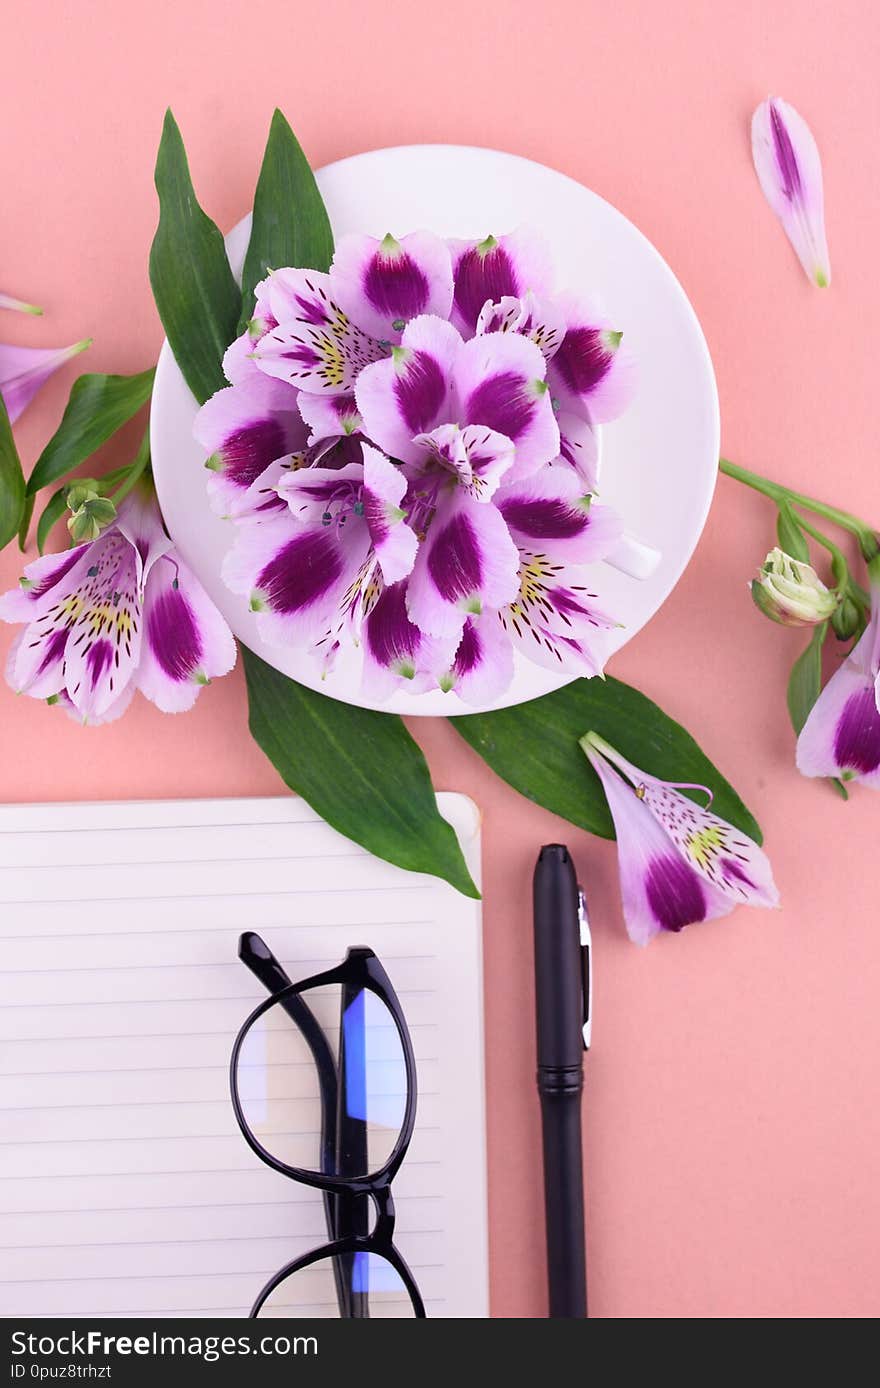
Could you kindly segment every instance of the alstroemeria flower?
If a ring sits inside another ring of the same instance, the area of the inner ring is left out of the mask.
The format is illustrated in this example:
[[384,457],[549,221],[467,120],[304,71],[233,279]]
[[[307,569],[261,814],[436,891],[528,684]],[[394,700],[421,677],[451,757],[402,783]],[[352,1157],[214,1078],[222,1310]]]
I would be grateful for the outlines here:
[[508,298],[522,299],[531,291],[539,296],[549,292],[552,286],[552,274],[546,246],[527,229],[521,228],[513,233],[496,238],[491,235],[479,242],[453,241],[449,243],[455,283],[452,319],[464,336],[471,336],[477,329],[477,322],[486,303],[496,304]]
[[57,349],[29,348],[0,344],[0,390],[10,421],[15,422],[45,382],[65,363],[91,345],[91,339],[85,339],[67,348]]
[[288,267],[271,272],[257,288],[255,318],[226,354],[224,369],[232,385],[203,407],[196,429],[213,471],[210,490],[236,527],[236,539],[222,571],[229,587],[247,596],[265,642],[308,648],[327,675],[344,647],[361,649],[365,684],[377,698],[399,686],[453,690],[473,704],[497,697],[512,679],[516,647],[531,660],[577,675],[600,673],[608,643],[596,638],[617,623],[598,606],[591,567],[599,559],[622,566],[622,524],[608,508],[592,504],[599,462],[594,420],[609,418],[622,406],[632,377],[619,333],[576,301],[553,295],[546,251],[528,233],[447,245],[427,232],[380,240],[360,235],[341,242],[328,274]]
[[0,292],[0,309],[4,309],[21,312],[30,315],[41,316],[43,311],[42,308],[25,302],[4,293]]
[[643,945],[661,931],[676,932],[690,924],[722,916],[742,904],[774,908],[779,900],[769,861],[757,844],[727,822],[681,793],[683,789],[704,791],[711,803],[711,793],[705,787],[668,782],[642,772],[593,731],[581,739],[581,746],[600,778],[615,825],[622,899],[627,932],[634,942]]
[[753,161],[764,195],[780,221],[809,279],[820,288],[830,285],[831,273],[825,230],[823,183],[821,161],[815,140],[807,124],[792,106],[778,98],[772,97],[761,103],[753,115],[751,130]]
[[332,269],[333,290],[341,306],[358,325],[379,341],[397,342],[408,321],[425,314],[448,318],[452,304],[453,288],[452,264],[449,250],[441,239],[428,232],[414,232],[397,240],[389,233],[380,241],[368,236],[352,235],[342,238],[336,248]]
[[858,643],[822,691],[808,717],[797,741],[797,767],[806,776],[839,777],[845,781],[857,780],[873,789],[880,789],[880,579],[879,575],[872,583],[872,611],[869,623]]
[[193,574],[179,558],[163,528],[155,496],[148,484],[140,484],[120,505],[116,520],[94,541],[65,552],[40,558],[26,567],[19,587],[0,598],[0,619],[25,625],[10,652],[7,677],[15,691],[61,704],[84,722],[100,723],[121,714],[137,687],[164,712],[179,712],[192,706],[202,685],[233,668],[236,646],[227,625]]

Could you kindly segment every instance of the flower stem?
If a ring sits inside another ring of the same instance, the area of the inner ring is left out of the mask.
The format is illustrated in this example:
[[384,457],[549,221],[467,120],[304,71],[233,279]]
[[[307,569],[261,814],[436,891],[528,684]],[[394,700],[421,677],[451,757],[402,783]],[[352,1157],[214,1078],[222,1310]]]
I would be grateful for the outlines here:
[[722,473],[765,495],[776,502],[788,501],[827,519],[856,536],[865,560],[869,563],[880,554],[880,542],[871,527],[852,514],[829,505],[819,500],[792,490],[780,484],[773,482],[722,457],[719,462],[719,468]]
[[138,481],[150,462],[150,435],[148,427],[143,437],[134,461],[128,470],[125,479],[117,490],[113,492],[110,498],[116,506],[128,495]]

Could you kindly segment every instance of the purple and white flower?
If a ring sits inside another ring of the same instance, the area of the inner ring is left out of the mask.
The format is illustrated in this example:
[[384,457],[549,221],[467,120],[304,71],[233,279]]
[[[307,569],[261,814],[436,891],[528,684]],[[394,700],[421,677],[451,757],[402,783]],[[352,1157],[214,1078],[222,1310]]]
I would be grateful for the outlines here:
[[24,626],[11,648],[6,679],[17,692],[59,703],[83,723],[99,724],[120,716],[137,689],[166,713],[190,709],[203,685],[230,670],[235,662],[235,644],[228,627],[194,575],[181,560],[165,532],[152,487],[141,482],[120,505],[116,519],[96,540],[28,564],[17,588],[0,597],[0,619]]
[[880,577],[879,573],[872,583],[872,610],[868,625],[855,647],[821,692],[798,738],[797,765],[802,774],[812,777],[837,777],[846,782],[856,780],[871,788],[880,789]]
[[341,241],[329,274],[293,268],[275,270],[257,287],[254,320],[226,355],[228,386],[203,407],[195,429],[212,473],[209,487],[216,506],[235,523],[235,541],[222,570],[227,586],[247,597],[266,643],[307,647],[327,674],[344,646],[361,648],[365,684],[376,698],[398,686],[451,690],[475,705],[499,696],[513,677],[514,653],[572,675],[601,673],[604,645],[596,636],[617,624],[595,597],[595,565],[619,551],[623,530],[617,515],[593,500],[597,477],[596,423],[624,407],[632,384],[631,361],[617,329],[576,300],[554,294],[547,250],[523,231],[499,238],[449,244],[425,232],[379,240],[361,235]]
[[664,781],[643,772],[592,731],[581,740],[581,746],[602,783],[615,826],[622,899],[627,932],[634,942],[643,945],[662,931],[677,932],[688,925],[728,914],[738,905],[774,907],[780,902],[769,861],[758,845],[739,830],[681,792],[685,790],[702,790],[711,804],[711,792],[705,787]]
[[828,287],[832,278],[825,231],[823,183],[821,161],[816,142],[807,124],[792,106],[778,98],[772,97],[761,103],[753,115],[751,131],[753,160],[761,187],[770,206],[779,219],[809,279],[819,287]]

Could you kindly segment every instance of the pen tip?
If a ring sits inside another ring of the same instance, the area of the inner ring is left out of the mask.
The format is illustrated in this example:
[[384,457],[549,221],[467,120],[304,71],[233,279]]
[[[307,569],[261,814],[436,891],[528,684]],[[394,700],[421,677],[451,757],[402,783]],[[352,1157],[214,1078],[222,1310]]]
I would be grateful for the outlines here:
[[567,848],[561,844],[554,843],[545,845],[541,848],[539,855],[539,861],[544,861],[548,859],[555,859],[561,862],[567,861],[569,857]]

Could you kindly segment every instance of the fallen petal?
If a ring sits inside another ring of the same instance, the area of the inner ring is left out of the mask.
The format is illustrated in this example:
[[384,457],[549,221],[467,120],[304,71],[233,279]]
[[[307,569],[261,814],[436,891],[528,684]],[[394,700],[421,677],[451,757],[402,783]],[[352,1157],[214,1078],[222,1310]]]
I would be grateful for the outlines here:
[[754,114],[751,128],[753,161],[764,195],[779,219],[809,279],[819,287],[827,287],[832,279],[825,231],[823,183],[820,155],[814,138],[807,124],[792,106],[778,98],[772,97],[761,103]]
[[15,422],[44,383],[65,363],[91,345],[91,339],[87,339],[62,349],[50,349],[19,347],[0,344],[0,391],[11,422]]

